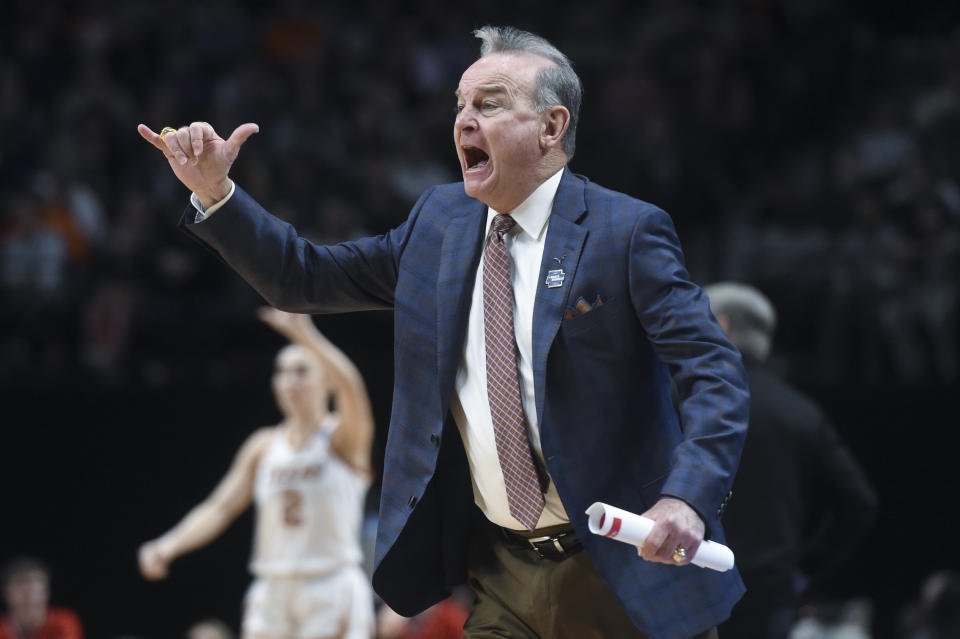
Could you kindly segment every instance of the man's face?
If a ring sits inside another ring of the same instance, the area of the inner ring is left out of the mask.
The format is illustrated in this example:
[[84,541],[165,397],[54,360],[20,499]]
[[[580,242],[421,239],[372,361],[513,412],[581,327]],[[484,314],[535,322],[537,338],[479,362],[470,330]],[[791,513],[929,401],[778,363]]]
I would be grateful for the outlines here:
[[527,54],[518,55],[497,53],[480,58],[464,72],[457,90],[457,115],[454,128],[454,139],[461,165],[466,193],[502,213],[508,213],[524,201],[547,176],[541,175],[543,154],[540,142],[544,119],[533,106],[533,88],[537,70],[551,63],[543,58]]

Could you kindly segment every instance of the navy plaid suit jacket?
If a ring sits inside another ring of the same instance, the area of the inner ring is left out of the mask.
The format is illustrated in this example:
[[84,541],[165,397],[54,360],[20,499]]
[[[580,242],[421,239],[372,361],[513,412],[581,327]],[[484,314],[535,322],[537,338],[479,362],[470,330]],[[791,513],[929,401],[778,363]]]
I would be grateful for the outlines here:
[[[683,498],[704,518],[710,539],[724,542],[719,518],[735,474],[746,430],[749,397],[740,358],[709,311],[708,300],[686,273],[681,249],[669,216],[655,206],[597,186],[565,169],[555,200],[544,250],[540,282],[561,258],[565,277],[562,287],[538,287],[533,324],[535,393],[543,450],[550,473],[589,557],[640,629],[654,639],[675,639],[694,635],[724,620],[744,589],[736,570],[720,573],[693,566],[677,567],[642,561],[633,547],[588,533],[584,510],[599,500],[640,514],[664,494]],[[291,226],[269,215],[240,188],[222,209],[202,223],[184,225],[277,307],[294,312],[326,313],[393,308],[395,320],[395,387],[385,459],[373,586],[388,604],[402,614],[413,615],[446,596],[452,586],[465,582],[467,541],[478,524],[466,459],[459,436],[447,417],[456,373],[462,355],[471,293],[481,249],[487,206],[467,196],[461,183],[438,186],[424,193],[405,222],[385,235],[329,246],[317,246],[299,237]],[[565,321],[564,312],[580,295],[592,303],[600,295],[603,305]],[[680,401],[676,407],[671,396],[671,375]]]

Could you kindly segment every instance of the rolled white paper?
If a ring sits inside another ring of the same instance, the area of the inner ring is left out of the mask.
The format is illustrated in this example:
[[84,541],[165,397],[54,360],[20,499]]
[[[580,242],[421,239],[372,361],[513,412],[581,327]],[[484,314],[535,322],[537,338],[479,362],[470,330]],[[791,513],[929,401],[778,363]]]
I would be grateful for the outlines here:
[[[640,547],[656,522],[645,517],[600,502],[596,502],[587,509],[589,530],[593,533]],[[691,560],[695,565],[723,572],[734,567],[734,555],[730,548],[720,543],[704,540]]]

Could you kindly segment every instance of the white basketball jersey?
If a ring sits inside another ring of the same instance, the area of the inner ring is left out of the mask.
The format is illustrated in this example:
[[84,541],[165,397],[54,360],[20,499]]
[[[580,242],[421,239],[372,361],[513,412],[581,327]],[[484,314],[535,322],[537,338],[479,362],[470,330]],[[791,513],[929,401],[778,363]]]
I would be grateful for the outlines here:
[[321,427],[310,441],[297,451],[292,448],[282,430],[276,429],[267,451],[257,467],[254,490],[256,509],[256,523],[253,554],[250,567],[252,573],[260,577],[317,575],[331,572],[345,565],[360,565],[362,561],[360,534],[365,495],[371,479],[352,468],[330,449],[330,428]]

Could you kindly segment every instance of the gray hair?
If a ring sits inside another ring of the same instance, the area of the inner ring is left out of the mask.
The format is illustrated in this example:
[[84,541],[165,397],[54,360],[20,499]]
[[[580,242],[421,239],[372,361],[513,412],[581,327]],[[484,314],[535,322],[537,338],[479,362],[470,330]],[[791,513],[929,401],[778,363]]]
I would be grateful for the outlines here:
[[729,324],[728,332],[730,338],[745,356],[761,362],[767,360],[772,346],[772,339],[776,324],[776,313],[769,299],[756,289],[748,285],[731,282],[722,282],[703,287],[709,298],[711,310],[716,317],[724,316]]
[[532,54],[549,60],[554,65],[542,68],[537,72],[533,100],[536,110],[541,113],[555,106],[564,106],[570,112],[570,121],[562,142],[568,161],[573,157],[575,149],[575,138],[582,98],[582,85],[567,56],[545,39],[534,34],[511,27],[495,27],[487,25],[474,31],[474,35],[481,40],[481,57],[494,53]]

